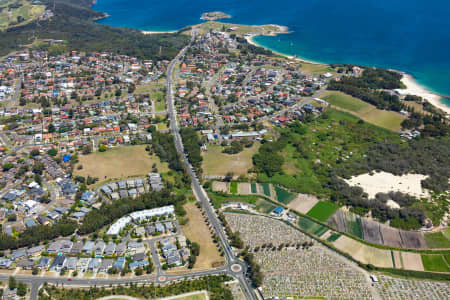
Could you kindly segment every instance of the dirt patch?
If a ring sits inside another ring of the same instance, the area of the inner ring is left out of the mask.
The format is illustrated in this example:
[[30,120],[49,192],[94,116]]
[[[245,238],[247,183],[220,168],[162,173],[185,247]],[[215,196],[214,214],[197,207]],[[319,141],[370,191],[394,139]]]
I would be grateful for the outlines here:
[[426,242],[424,238],[423,233],[419,232],[410,231],[400,230],[400,234],[402,241],[403,247],[407,248],[420,249],[426,249],[427,247]]
[[219,263],[223,264],[224,258],[220,256],[217,245],[213,243],[210,230],[200,210],[193,202],[189,202],[184,205],[189,220],[187,224],[182,226],[182,231],[187,238],[193,242],[197,242],[200,246],[200,254],[197,258],[194,269],[201,269],[217,267]]
[[214,181],[212,184],[212,188],[214,192],[221,192],[228,193],[228,184],[229,183],[225,182]]
[[393,268],[392,258],[390,250],[386,250],[380,249],[373,247],[368,246],[350,238],[346,236],[342,236],[333,243],[336,248],[342,251],[347,253],[360,262],[366,264],[371,264],[378,267]]
[[249,183],[238,183],[238,194],[243,195],[253,194],[251,192],[251,184]]
[[383,244],[387,246],[398,248],[402,248],[403,246],[402,241],[399,230],[395,228],[390,227],[386,225],[380,224],[380,228],[381,234],[383,240]]
[[295,200],[291,201],[287,206],[292,209],[301,213],[306,214],[310,209],[316,205],[319,201],[314,195],[302,194],[298,194]]
[[380,226],[378,222],[372,221],[366,218],[361,218],[361,223],[363,231],[363,236],[366,241],[377,244],[383,244],[380,231]]
[[398,251],[393,251],[393,253],[395,264],[395,268],[399,269],[403,269],[404,268],[403,263],[401,256],[401,253]]
[[401,252],[402,259],[404,268],[405,269],[409,270],[424,271],[424,267],[422,261],[421,255],[417,253],[407,252]]

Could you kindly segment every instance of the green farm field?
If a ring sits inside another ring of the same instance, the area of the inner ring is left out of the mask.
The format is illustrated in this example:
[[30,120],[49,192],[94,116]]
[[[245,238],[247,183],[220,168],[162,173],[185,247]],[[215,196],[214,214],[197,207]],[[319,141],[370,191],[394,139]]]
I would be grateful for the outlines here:
[[304,217],[300,217],[298,223],[301,228],[319,237],[323,235],[328,229],[328,228],[320,224],[314,222],[309,219]]
[[428,248],[450,248],[450,240],[448,240],[446,236],[441,232],[437,232],[435,233],[425,233],[424,236],[425,240],[427,244]]
[[450,272],[450,269],[447,264],[444,260],[444,257],[441,255],[422,255],[422,261],[425,271],[442,272]]
[[309,216],[317,219],[323,222],[327,221],[330,216],[334,214],[338,208],[340,207],[335,204],[331,202],[325,201],[320,201],[306,214]]

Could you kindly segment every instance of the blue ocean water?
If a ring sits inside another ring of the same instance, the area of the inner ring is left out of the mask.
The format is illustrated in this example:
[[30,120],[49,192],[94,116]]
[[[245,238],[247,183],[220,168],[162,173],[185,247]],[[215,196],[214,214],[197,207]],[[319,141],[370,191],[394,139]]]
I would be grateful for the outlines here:
[[[397,69],[412,74],[418,82],[437,93],[450,95],[450,1],[436,0],[429,2],[421,0],[348,0],[344,1],[326,0],[213,0],[157,0],[97,0],[98,2],[93,8],[107,13],[111,16],[98,23],[154,31],[176,30],[189,25],[199,23],[202,12],[219,10],[229,14],[233,17],[224,21],[248,25],[276,24],[288,26],[292,32],[274,37],[259,36],[254,39],[258,44],[279,52],[298,56],[309,60],[326,63],[348,63]],[[450,106],[450,99],[443,102]]]

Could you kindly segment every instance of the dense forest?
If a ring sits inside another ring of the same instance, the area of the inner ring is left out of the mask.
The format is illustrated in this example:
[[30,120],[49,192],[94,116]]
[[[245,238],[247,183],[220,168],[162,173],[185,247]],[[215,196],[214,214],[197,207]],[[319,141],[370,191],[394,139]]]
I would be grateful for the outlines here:
[[188,157],[190,162],[194,168],[198,171],[200,171],[203,158],[202,158],[200,150],[201,145],[202,145],[200,140],[195,129],[186,127],[182,128],[180,132],[183,140],[184,149]]
[[189,40],[188,36],[178,33],[168,34],[146,35],[136,30],[125,28],[118,28],[96,24],[92,21],[105,15],[89,8],[91,1],[79,0],[55,0],[55,6],[51,0],[45,2],[49,9],[54,10],[54,15],[51,19],[37,21],[21,26],[14,27],[0,33],[0,55],[4,55],[21,48],[25,45],[33,43],[35,39],[53,39],[66,40],[68,49],[87,51],[105,51],[118,53],[145,59],[172,59]]
[[68,236],[74,233],[77,227],[77,223],[75,221],[64,219],[52,225],[38,225],[27,229],[16,238],[10,236],[3,233],[0,234],[0,250],[17,249],[17,248],[26,247],[39,244],[40,242],[53,239],[60,236]]
[[[401,139],[396,135],[344,113],[329,109],[324,113],[311,121],[306,119],[301,122],[290,123],[287,127],[279,129],[280,137],[272,143],[265,143],[253,157],[254,166],[258,174],[258,180],[282,185],[301,193],[312,193],[342,205],[350,206],[352,211],[361,215],[371,212],[372,216],[382,221],[390,220],[392,226],[408,229],[416,229],[421,227],[428,216],[437,225],[449,206],[439,194],[449,189],[450,167],[450,139],[446,137],[420,137],[410,140]],[[434,195],[433,202],[425,201],[405,195],[388,195],[396,198],[402,208],[398,210],[389,208],[386,203],[386,196],[380,195],[375,199],[369,199],[366,193],[359,187],[351,187],[343,179],[358,175],[382,170],[399,176],[409,173],[428,175],[421,183],[423,188],[431,190]],[[286,172],[283,165],[292,165],[297,169],[295,174]]]
[[359,77],[345,76],[338,81],[332,80],[329,84],[327,89],[341,91],[371,104],[380,109],[398,111],[402,110],[404,106],[397,95],[392,95],[389,93],[381,90],[388,89],[396,89],[402,87],[401,82],[402,74],[384,69],[366,68]]
[[92,287],[88,289],[84,289],[60,288],[54,285],[50,285],[44,284],[43,288],[39,290],[39,300],[52,300],[75,299],[84,300],[97,299],[108,296],[115,295],[124,295],[146,299],[157,299],[191,292],[204,290],[208,292],[209,299],[214,300],[232,300],[233,296],[231,292],[224,283],[234,280],[230,277],[225,275],[219,275],[217,276],[207,276],[196,279],[179,281],[179,282],[163,285],[130,283],[130,286],[117,286],[106,289],[103,287]]

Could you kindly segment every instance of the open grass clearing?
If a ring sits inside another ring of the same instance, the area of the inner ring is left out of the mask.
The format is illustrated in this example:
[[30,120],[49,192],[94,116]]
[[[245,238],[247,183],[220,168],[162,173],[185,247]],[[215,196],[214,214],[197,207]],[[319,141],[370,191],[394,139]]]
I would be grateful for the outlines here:
[[336,70],[327,65],[315,63],[301,62],[301,70],[306,73],[313,74],[324,74],[329,72],[330,73],[336,73]]
[[[289,134],[296,143],[289,143],[279,152],[284,155],[283,173],[278,173],[269,178],[265,173],[258,173],[258,181],[277,184],[303,194],[312,194],[325,197],[329,196],[322,183],[329,179],[326,175],[330,169],[339,167],[337,162],[343,159],[350,160],[362,159],[372,145],[383,139],[388,139],[394,142],[401,142],[399,135],[393,132],[366,122],[361,124],[355,115],[328,107],[325,118],[316,118],[314,122],[302,124],[301,127],[304,132],[300,133],[291,128],[277,128],[279,134]],[[286,170],[286,165],[293,165],[299,171],[295,174]]]
[[444,229],[443,234],[446,238],[450,240],[450,227],[448,227]]
[[351,113],[365,121],[378,126],[397,132],[401,129],[401,123],[406,117],[396,112],[377,109],[376,107],[359,99],[338,91],[326,91],[321,97],[333,106]]
[[[145,145],[138,145],[136,146],[122,146],[109,149],[104,152],[96,152],[86,155],[79,155],[79,163],[74,169],[74,175],[88,177],[86,176],[99,177],[99,182],[130,177],[143,176],[152,171],[152,165],[155,164],[160,173],[169,171],[167,163],[161,163],[158,157],[155,155],[150,156],[146,150],[145,152]],[[82,169],[78,171],[78,165],[83,165]]]
[[422,255],[422,260],[425,271],[442,272],[450,272],[450,268],[449,267],[445,261],[443,256],[439,254],[440,255]]
[[223,264],[224,258],[219,253],[218,248],[212,239],[210,230],[206,223],[204,218],[200,210],[195,203],[189,202],[184,205],[184,207],[187,213],[187,217],[189,220],[187,224],[182,226],[182,231],[187,238],[193,242],[197,242],[200,246],[200,254],[197,259],[193,269],[203,269],[217,267]]
[[323,222],[326,222],[332,214],[333,215],[339,208],[340,207],[331,202],[325,201],[320,201],[306,214]]
[[446,238],[442,232],[438,232],[434,233],[425,233],[424,236],[428,248],[450,248],[450,241]]
[[[45,10],[45,5],[33,5],[31,1],[23,0],[10,0],[6,1],[0,1],[0,30],[4,30],[8,28],[27,24],[34,20],[39,16],[43,14]],[[22,22],[18,23],[18,17],[22,18]],[[9,5],[13,5],[18,7],[12,7],[8,8]]]
[[261,144],[255,143],[252,147],[246,148],[241,152],[237,154],[231,154],[222,153],[223,147],[218,145],[210,145],[207,147],[208,151],[202,153],[203,159],[202,167],[206,175],[214,175],[225,176],[228,172],[232,172],[235,175],[247,175],[249,169],[253,167],[252,157],[258,150]]

